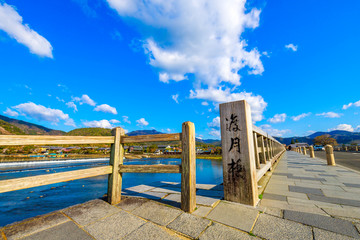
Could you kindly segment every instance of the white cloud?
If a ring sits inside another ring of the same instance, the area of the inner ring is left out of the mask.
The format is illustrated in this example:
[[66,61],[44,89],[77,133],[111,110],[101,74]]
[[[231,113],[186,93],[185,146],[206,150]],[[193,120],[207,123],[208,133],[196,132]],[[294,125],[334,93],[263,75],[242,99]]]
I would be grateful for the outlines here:
[[333,112],[326,112],[322,113],[316,114],[316,116],[322,116],[328,118],[340,118],[341,114],[340,114]]
[[360,99],[359,101],[352,103],[348,103],[350,104],[343,105],[342,109],[346,110],[347,109],[352,106],[359,107],[360,107]]
[[116,119],[111,119],[109,122],[114,124],[119,123],[120,123],[120,121]]
[[52,51],[53,49],[49,41],[35,31],[30,28],[28,24],[23,24],[23,20],[22,18],[15,9],[15,8],[5,3],[0,3],[0,29],[6,32],[9,36],[13,38],[18,42],[28,47],[31,53],[44,57],[53,58]]
[[201,105],[206,106],[210,105],[208,103],[208,102],[205,101],[201,103]]
[[85,121],[84,120],[83,125],[87,127],[98,128],[109,128],[109,129],[113,128],[112,124],[107,120],[103,119],[104,120],[95,121],[97,120],[91,121]]
[[171,96],[174,101],[178,104],[179,104],[178,98],[179,96],[179,94],[176,94]]
[[220,127],[220,117],[218,117],[220,116],[216,117],[212,120],[212,122],[206,124],[210,127],[219,129]]
[[137,120],[136,119],[137,125],[142,127],[143,126],[147,126],[149,123],[144,119],[146,118],[141,118]]
[[242,100],[246,100],[250,104],[251,108],[252,115],[252,119],[254,122],[263,120],[263,112],[268,104],[264,100],[260,95],[254,95],[251,93],[245,92],[235,93],[231,93],[230,89],[226,88],[225,90],[212,88],[208,89],[199,89],[195,91],[190,90],[190,98],[204,99],[212,101],[219,103],[235,101]]
[[209,133],[209,135],[219,138],[220,138],[220,136],[221,134],[219,129],[214,129],[212,128]]
[[358,132],[360,132],[360,125],[358,125],[355,130]]
[[78,112],[76,104],[73,102],[67,102],[66,104],[68,107],[73,109],[75,113],[77,110]]
[[291,43],[286,45],[285,44],[285,48],[290,49],[295,52],[297,51],[298,47],[298,46]]
[[131,124],[131,121],[130,121],[128,116],[123,116],[123,121],[129,124]]
[[6,111],[2,112],[5,114],[13,117],[16,117],[20,114],[18,113],[17,112],[12,110],[9,108],[7,108]]
[[272,127],[272,126],[268,124],[263,124],[265,125],[261,125],[260,128],[272,136],[281,137],[285,134],[292,132],[288,129],[281,130],[273,128]]
[[20,114],[33,118],[39,121],[46,121],[57,124],[61,120],[65,121],[65,125],[74,126],[75,128],[75,124],[73,120],[73,119],[70,118],[68,114],[65,114],[62,110],[56,109],[47,108],[47,107],[40,105],[38,105],[32,102],[27,102],[29,103],[23,103],[13,107],[12,108],[16,109]]
[[351,125],[347,124],[340,124],[338,125],[334,128],[328,129],[328,131],[340,130],[352,132],[354,131],[354,129]]
[[274,117],[269,119],[268,121],[272,123],[278,123],[285,122],[287,115],[284,113],[280,114],[275,114]]
[[58,97],[55,98],[60,102],[66,102],[64,100]]
[[96,104],[96,102],[91,99],[88,95],[84,94],[80,97],[74,97],[72,98],[74,102],[79,102],[80,105],[85,104],[87,104],[91,106],[95,106]]
[[302,113],[302,114],[295,116],[290,117],[295,121],[298,121],[302,119],[311,115],[311,113]]
[[117,114],[117,112],[116,108],[112,107],[107,104],[103,104],[96,106],[97,107],[93,110],[96,111],[100,111],[106,113],[111,113],[115,115]]
[[[260,10],[248,8],[245,0],[212,1],[200,0],[196,1],[188,0],[179,1],[157,0],[142,1],[138,0],[107,0],[110,6],[124,19],[134,19],[138,29],[143,37],[139,42],[144,49],[144,53],[148,56],[149,64],[159,72],[159,80],[163,82],[178,81],[194,79],[195,85],[195,92],[202,91],[206,88],[215,89],[224,84],[236,86],[240,86],[241,77],[239,73],[241,69],[247,70],[249,74],[263,74],[264,68],[260,59],[261,54],[257,48],[249,49],[246,40],[242,36],[246,28],[255,29],[259,24]],[[203,98],[198,93],[197,98],[209,100],[209,97]],[[235,88],[229,88],[229,94],[234,92]]]

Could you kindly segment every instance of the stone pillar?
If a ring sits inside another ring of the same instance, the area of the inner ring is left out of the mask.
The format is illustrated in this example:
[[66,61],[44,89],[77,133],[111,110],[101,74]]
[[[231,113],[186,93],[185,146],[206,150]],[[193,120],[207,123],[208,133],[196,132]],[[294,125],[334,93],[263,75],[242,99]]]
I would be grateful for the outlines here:
[[313,146],[310,146],[309,149],[310,154],[310,158],[315,158],[314,150]]
[[330,145],[326,145],[325,148],[327,160],[327,164],[333,166],[337,165],[335,163],[335,162],[333,150],[333,147]]

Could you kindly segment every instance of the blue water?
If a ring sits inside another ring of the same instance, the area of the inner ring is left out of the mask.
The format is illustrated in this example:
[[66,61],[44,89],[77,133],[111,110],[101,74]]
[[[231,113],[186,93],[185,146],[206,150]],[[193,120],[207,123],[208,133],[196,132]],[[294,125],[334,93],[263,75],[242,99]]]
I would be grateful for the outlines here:
[[[108,178],[107,175],[55,184],[22,190],[4,193],[0,193],[0,226],[4,226],[10,223],[58,210],[94,199],[103,197],[107,190],[107,182]],[[108,165],[109,159],[88,159],[86,160],[66,160],[62,161],[30,162],[9,164],[5,163],[0,164],[0,180],[31,176],[83,169],[93,167]],[[197,183],[212,184],[220,184],[222,181],[222,162],[210,160],[197,159],[196,166],[197,169],[196,178]],[[180,182],[181,178],[180,174],[154,173],[123,173],[123,189],[137,185],[160,181],[165,181]],[[148,158],[150,159],[132,160],[125,160],[124,164],[180,164],[181,159],[168,159]]]

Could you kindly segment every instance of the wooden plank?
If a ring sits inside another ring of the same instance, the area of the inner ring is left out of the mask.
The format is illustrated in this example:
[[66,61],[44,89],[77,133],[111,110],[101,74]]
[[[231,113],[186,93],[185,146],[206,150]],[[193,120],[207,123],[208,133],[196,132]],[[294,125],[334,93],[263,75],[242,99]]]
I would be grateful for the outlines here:
[[0,135],[0,146],[29,145],[44,145],[49,144],[53,145],[76,144],[109,144],[114,143],[114,137],[110,136],[58,136],[38,135],[32,136],[34,135]]
[[260,159],[260,163],[263,164],[265,164],[267,160],[266,157],[265,145],[264,140],[264,136],[261,135],[260,140],[260,144],[261,150],[260,155],[261,155]]
[[252,123],[250,105],[245,100],[220,104],[220,119],[221,133],[222,149],[223,171],[224,196],[225,200],[241,203],[254,206],[258,203],[258,193],[256,177],[256,172]]
[[196,156],[195,127],[192,122],[184,122],[182,125],[182,163],[181,168],[182,172],[181,175],[181,209],[186,212],[190,213],[194,211],[196,207]]
[[271,160],[271,156],[270,152],[269,139],[267,138],[265,139],[266,143],[266,150],[267,158],[270,162]]
[[115,142],[111,146],[110,164],[113,168],[113,172],[109,175],[108,180],[108,202],[113,205],[120,203],[121,199],[122,179],[122,175],[119,171],[119,168],[120,164],[123,164],[124,151],[124,147],[121,143],[121,138],[125,135],[125,131],[121,127],[117,127],[112,130],[112,134],[115,138]]
[[260,158],[258,148],[259,150],[258,145],[258,141],[257,134],[255,131],[253,134],[254,144],[255,158],[256,168],[259,169],[260,169]]
[[130,136],[125,136],[122,138],[121,143],[132,143],[149,142],[153,142],[172,141],[180,141],[181,139],[181,134],[179,133],[175,133],[173,134],[160,134],[148,135]]
[[181,165],[120,165],[120,167],[119,172],[124,173],[132,172],[145,173],[181,173]]
[[257,170],[257,181],[259,181],[271,167],[272,165],[270,161],[265,164],[261,164],[261,168]]
[[109,174],[113,171],[111,166],[101,166],[103,167],[98,167],[79,170],[50,174],[33,176],[31,177],[18,178],[0,181],[0,193],[7,192],[24,189],[41,186],[46,185],[74,180],[92,177]]

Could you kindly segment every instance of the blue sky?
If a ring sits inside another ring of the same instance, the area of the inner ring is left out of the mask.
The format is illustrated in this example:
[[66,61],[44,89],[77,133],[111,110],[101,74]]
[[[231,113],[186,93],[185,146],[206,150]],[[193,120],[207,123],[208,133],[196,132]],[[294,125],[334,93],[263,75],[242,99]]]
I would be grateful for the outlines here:
[[0,79],[1,85],[0,114],[67,131],[81,127],[108,127],[121,126],[128,131],[140,129],[154,129],[164,132],[180,132],[182,122],[191,121],[195,123],[197,136],[203,138],[219,138],[219,118],[218,103],[246,99],[252,106],[254,123],[275,136],[304,136],[316,131],[327,131],[333,129],[360,131],[359,56],[360,28],[360,2],[355,0],[340,3],[336,1],[246,1],[238,0],[216,1],[156,1],[104,0],[24,1],[0,0]]

